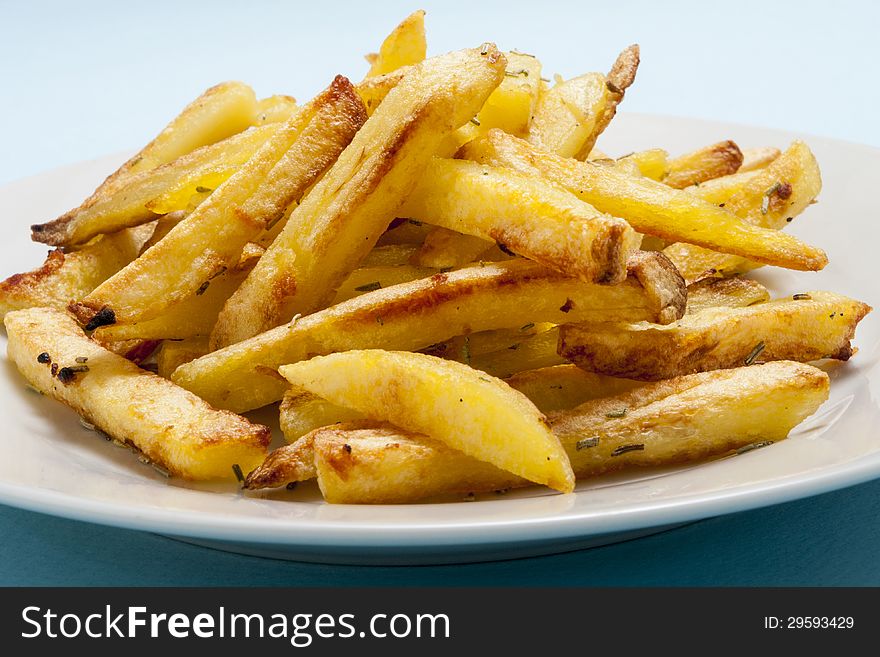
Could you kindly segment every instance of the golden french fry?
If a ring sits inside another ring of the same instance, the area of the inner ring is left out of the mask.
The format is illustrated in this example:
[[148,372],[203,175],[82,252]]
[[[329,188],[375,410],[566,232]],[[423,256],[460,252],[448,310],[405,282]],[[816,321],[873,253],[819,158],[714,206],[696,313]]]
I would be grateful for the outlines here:
[[559,353],[584,369],[610,375],[643,380],[661,380],[690,373],[748,365],[758,361],[793,360],[804,362],[826,358],[848,360],[852,353],[850,343],[858,323],[872,308],[866,304],[835,293],[815,291],[769,302],[743,307],[709,308],[689,314],[673,324],[662,326],[646,324],[573,324],[560,327]]
[[605,82],[608,92],[603,113],[595,123],[591,134],[575,157],[583,161],[592,151],[598,138],[607,127],[615,115],[618,105],[623,101],[626,90],[633,84],[640,61],[640,52],[638,44],[632,44],[623,50],[618,56],[609,72],[605,77]]
[[[765,229],[778,230],[784,227],[812,203],[821,190],[821,176],[815,158],[807,145],[799,141],[793,143],[786,151],[765,168],[743,174],[748,177],[738,192],[728,198],[724,203],[725,209],[739,217],[745,222]],[[750,258],[745,254],[720,254],[693,244],[677,243],[667,247],[663,252],[674,262],[688,282],[707,276],[728,276],[747,271],[767,263],[756,258]]]
[[444,228],[438,227],[427,234],[423,243],[414,257],[414,263],[423,267],[431,267],[439,269],[454,268],[476,261],[494,245],[491,241]]
[[489,43],[480,48],[459,51],[426,60],[396,86],[353,139],[351,145],[293,212],[288,222],[241,287],[227,302],[210,339],[214,349],[244,340],[290,320],[297,313],[311,313],[331,301],[339,285],[373,247],[417,182],[442,140],[475,113],[503,77],[505,58]]
[[581,153],[587,143],[592,137],[597,122],[603,118],[609,92],[605,76],[600,73],[589,73],[566,81],[562,81],[540,95],[532,117],[527,138],[529,142],[537,147],[557,154],[563,157],[573,157]]
[[[680,276],[671,266],[650,271],[649,265],[634,263],[632,276],[617,286],[584,283],[520,258],[508,261],[474,266],[370,292],[210,354],[185,365],[175,372],[172,380],[218,406],[243,412],[279,400],[288,386],[276,376],[278,366],[322,354],[353,349],[376,348],[417,350],[467,332],[524,326],[529,322],[674,320],[684,312],[686,291]],[[658,254],[646,254],[645,261],[664,258]]]
[[[288,381],[336,404],[359,411],[375,419],[387,420],[397,426],[428,435],[477,459],[488,462],[503,470],[563,492],[572,492],[574,481],[566,455],[547,426],[543,415],[527,398],[500,381],[459,363],[417,353],[376,350],[360,350],[315,357],[310,360],[280,367],[279,371]],[[431,399],[431,404],[423,404],[422,399]]]
[[424,60],[427,48],[424,25],[425,11],[419,10],[409,15],[388,35],[381,45],[379,52],[374,56],[369,58],[371,66],[366,78],[390,73],[402,67],[417,64]]
[[280,405],[280,426],[285,438],[289,443],[293,443],[314,430],[322,427],[364,418],[363,414],[357,411],[337,405],[299,387],[291,387],[285,394]]
[[565,190],[543,180],[502,169],[462,160],[435,158],[429,163],[422,181],[409,196],[400,213],[445,228],[503,244],[506,249],[582,280],[615,283],[625,279],[627,259],[638,248],[639,238],[625,221],[600,213]]
[[156,355],[157,373],[162,377],[168,379],[176,368],[208,353],[208,341],[207,336],[189,338],[181,340],[167,340],[163,341]]
[[331,85],[276,131],[249,161],[163,239],[139,258],[89,294],[71,308],[82,322],[94,327],[112,323],[132,323],[156,317],[166,309],[192,295],[214,276],[238,263],[244,245],[281,218],[288,205],[298,200],[327,167],[333,163],[366,119],[362,103],[347,79],[338,75]]
[[762,285],[756,281],[739,278],[730,278],[728,279],[704,279],[688,286],[687,291],[687,313],[691,314],[708,308],[727,307],[744,307],[769,301],[770,297],[769,291]]
[[541,175],[565,187],[600,211],[626,219],[636,230],[671,241],[682,241],[761,262],[801,270],[815,270],[823,268],[828,262],[823,250],[808,245],[789,235],[750,224],[726,209],[712,205],[688,193],[645,178],[636,178],[609,167],[561,157],[535,149],[526,142],[494,129],[485,137],[466,144],[461,150],[460,156],[494,166],[508,167],[527,175]]
[[511,386],[525,395],[544,413],[565,409],[570,409],[590,400],[617,395],[645,384],[641,382],[588,372],[572,364],[559,364],[519,372],[504,380]]
[[[108,223],[100,211],[113,201],[113,197],[130,183],[132,177],[173,161],[200,147],[216,143],[247,128],[254,122],[256,114],[256,101],[251,88],[237,81],[213,86],[187,107],[151,142],[113,174],[81,205],[51,222],[31,226],[32,238],[36,241],[56,246],[69,246],[85,243],[97,234],[111,232],[137,223]],[[152,218],[149,212],[140,223]]]
[[429,277],[439,271],[434,268],[409,265],[397,265],[395,266],[384,266],[362,267],[354,270],[338,289],[331,306],[368,292],[419,279]]
[[744,157],[736,143],[730,140],[726,140],[694,151],[672,159],[668,161],[669,171],[662,181],[669,186],[678,189],[700,184],[709,180],[736,173],[741,167]]
[[257,101],[256,116],[254,123],[257,126],[276,123],[281,123],[288,120],[298,109],[295,98],[287,95],[274,95]]
[[43,393],[63,402],[112,438],[134,447],[170,473],[188,479],[234,479],[233,463],[248,471],[263,461],[271,437],[270,430],[227,411],[218,411],[194,395],[108,351],[86,336],[72,318],[62,312],[39,308],[10,312],[4,319],[8,334],[8,355],[28,381]]

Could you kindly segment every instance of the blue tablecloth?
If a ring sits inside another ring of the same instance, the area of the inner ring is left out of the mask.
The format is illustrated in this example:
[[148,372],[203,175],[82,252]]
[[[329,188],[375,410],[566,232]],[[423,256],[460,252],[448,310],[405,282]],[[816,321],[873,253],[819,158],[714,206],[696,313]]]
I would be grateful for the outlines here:
[[[537,11],[533,2],[483,2],[283,3],[155,2],[132,5],[98,2],[4,5],[0,68],[5,92],[0,108],[3,160],[0,164],[0,183],[64,164],[134,147],[143,142],[198,91],[221,79],[244,79],[262,95],[288,92],[305,99],[338,72],[361,75],[360,54],[374,50],[383,34],[418,4],[428,9],[429,48],[435,53],[495,38],[502,47],[539,52],[547,69],[567,76],[606,67],[620,47],[636,40],[642,44],[643,63],[637,84],[627,96],[626,109],[754,123],[880,145],[876,113],[880,98],[874,67],[880,56],[875,30],[880,18],[877,3],[840,1],[834,3],[698,2],[542,3]],[[0,506],[0,584],[27,585],[880,585],[880,480],[771,508],[712,519],[636,541],[549,557],[460,566],[379,568],[314,565],[251,558],[187,545],[162,537],[69,521]]]

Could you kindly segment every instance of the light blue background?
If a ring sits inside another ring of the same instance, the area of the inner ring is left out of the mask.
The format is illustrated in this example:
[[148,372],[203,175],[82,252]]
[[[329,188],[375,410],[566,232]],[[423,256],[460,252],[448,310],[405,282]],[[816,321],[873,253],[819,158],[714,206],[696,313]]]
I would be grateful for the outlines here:
[[[642,68],[624,106],[625,110],[700,117],[775,127],[880,145],[880,128],[877,123],[880,2],[530,2],[267,2],[246,2],[52,3],[0,3],[0,183],[58,166],[141,145],[198,92],[222,79],[241,79],[253,85],[260,96],[284,92],[305,100],[339,72],[357,79],[367,70],[360,54],[375,50],[381,38],[411,9],[426,8],[430,52],[438,52],[494,40],[503,48],[538,53],[548,71],[567,76],[590,70],[605,70],[622,47],[634,41],[642,45]],[[225,554],[145,534],[87,525],[0,506],[0,584],[190,585],[880,585],[880,480],[810,499],[707,521],[638,541],[551,557],[475,565],[413,568],[363,568],[287,563]]]

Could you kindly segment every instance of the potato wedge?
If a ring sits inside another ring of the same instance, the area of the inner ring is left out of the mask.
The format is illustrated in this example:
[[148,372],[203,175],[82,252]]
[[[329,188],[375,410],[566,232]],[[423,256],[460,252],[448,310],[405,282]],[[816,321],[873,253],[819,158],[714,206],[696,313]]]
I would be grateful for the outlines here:
[[640,238],[625,221],[600,213],[565,190],[541,179],[468,161],[434,158],[427,167],[422,181],[407,199],[399,214],[480,238],[501,243],[508,250],[585,281],[616,283],[626,279],[626,261],[637,248]]
[[244,246],[281,218],[289,205],[298,201],[324,170],[333,163],[366,119],[362,103],[347,79],[338,75],[333,83],[280,128],[246,164],[164,238],[141,257],[100,286],[72,308],[82,323],[88,323],[100,312],[113,315],[117,323],[131,323],[156,317],[166,309],[192,295],[215,275],[237,264]]
[[[84,203],[51,222],[31,226],[33,240],[56,246],[70,246],[85,243],[97,234],[111,232],[137,223],[110,222],[107,217],[107,207],[125,203],[127,199],[115,200],[116,194],[128,186],[133,176],[146,173],[161,165],[167,164],[200,147],[213,144],[244,130],[253,123],[256,117],[256,100],[250,87],[236,81],[218,85],[208,90],[187,107],[152,141],[108,178]],[[141,209],[142,223],[151,219],[153,215]]]
[[626,90],[633,84],[640,61],[640,52],[638,44],[632,44],[623,50],[616,59],[609,72],[605,77],[605,83],[608,90],[603,113],[595,123],[591,134],[582,145],[580,152],[575,155],[576,159],[583,160],[593,151],[597,139],[608,126],[615,115],[617,108],[624,98]]
[[735,142],[731,140],[725,140],[669,160],[669,171],[662,181],[669,186],[678,189],[700,184],[709,180],[736,173],[739,169],[743,161],[743,154]]
[[369,58],[371,66],[367,76],[368,78],[393,72],[402,67],[417,64],[425,59],[427,47],[424,24],[425,11],[418,10],[406,17],[386,38],[381,45],[378,53],[373,57]]
[[13,275],[0,283],[0,317],[13,310],[35,307],[46,307],[62,311],[72,301],[86,295],[137,257],[153,230],[154,225],[146,225],[104,236],[76,251],[66,252],[60,249],[50,251],[42,267],[32,271]]
[[683,241],[726,253],[743,256],[759,262],[801,270],[815,270],[823,268],[828,262],[823,251],[782,233],[749,224],[728,210],[714,206],[681,190],[675,190],[650,179],[638,179],[609,167],[564,158],[537,150],[524,141],[494,129],[485,137],[465,145],[458,156],[494,166],[508,167],[527,175],[541,175],[565,187],[598,210],[625,219],[638,231],[672,241]]
[[738,278],[727,279],[705,279],[687,286],[687,313],[691,314],[708,308],[727,307],[745,307],[769,301],[770,293],[764,286],[754,280]]
[[405,429],[425,434],[468,455],[529,480],[565,492],[573,491],[574,479],[565,453],[545,423],[543,414],[524,396],[500,381],[459,363],[422,354],[376,350],[359,350],[323,356],[280,367],[278,372],[292,383],[336,404],[359,411],[374,419],[386,420]]
[[[778,230],[784,227],[812,203],[821,190],[821,178],[817,162],[808,146],[802,142],[794,142],[783,154],[766,167],[748,178],[740,190],[725,201],[725,208],[748,223],[766,229]],[[755,258],[750,258],[744,254],[719,254],[706,248],[701,248],[691,243],[677,243],[664,248],[664,253],[674,262],[688,282],[707,276],[727,276],[745,272],[767,263]]]
[[287,322],[296,314],[313,312],[331,301],[337,288],[377,242],[416,183],[444,137],[472,117],[502,78],[506,60],[496,48],[488,43],[481,48],[459,51],[426,60],[396,86],[355,137],[349,147],[294,211],[286,225],[237,292],[229,299],[211,337],[212,349],[230,345]]
[[551,425],[565,447],[578,477],[590,476],[634,466],[659,466],[693,462],[719,456],[747,446],[783,440],[795,426],[814,413],[828,397],[829,375],[811,366],[785,360],[761,365],[694,374],[643,386],[617,396],[588,402],[574,409],[551,414]]
[[[577,408],[551,414],[551,426],[565,448],[578,479],[618,470],[649,466],[666,466],[703,461],[785,439],[794,427],[816,411],[828,397],[829,376],[813,366],[781,361],[762,365],[690,375],[643,386],[614,396],[587,402]],[[275,451],[247,480],[251,488],[273,487],[316,476],[326,500],[332,503],[409,503],[437,496],[497,491],[528,484],[428,437],[387,425],[361,421],[318,429],[301,442]],[[293,466],[295,454],[301,460]]]
[[551,152],[563,157],[573,157],[579,154],[591,138],[597,122],[603,117],[609,91],[603,73],[589,73],[569,80],[560,82],[542,94],[539,98],[532,117],[527,138],[529,142],[538,148]]
[[8,334],[8,355],[28,381],[42,392],[64,403],[111,437],[132,446],[173,475],[195,480],[214,479],[234,480],[233,463],[248,471],[263,461],[271,437],[270,430],[227,411],[217,411],[194,395],[108,351],[86,337],[75,321],[63,312],[35,308],[9,313],[4,320]]
[[427,234],[423,243],[413,258],[413,262],[418,266],[435,268],[439,269],[454,268],[476,261],[485,253],[494,246],[494,243],[482,238],[464,234],[453,230],[438,227]]
[[161,377],[169,379],[174,370],[178,367],[208,353],[208,340],[206,336],[189,338],[181,340],[164,340],[156,353],[157,372]]
[[774,147],[758,147],[758,148],[743,149],[743,161],[738,172],[747,172],[757,170],[765,167],[774,161],[781,155],[781,151]]
[[[613,286],[584,283],[564,276],[529,261],[519,259],[474,266],[370,292],[210,354],[178,369],[172,380],[218,406],[239,411],[250,410],[280,399],[288,386],[275,375],[278,366],[322,354],[353,349],[376,348],[415,350],[469,332],[521,326],[530,322],[599,321],[657,321],[661,317],[680,317],[684,310],[685,287],[673,268],[660,270],[642,283],[635,273],[623,283]],[[658,290],[669,290],[679,285],[679,294],[667,299]]]
[[850,343],[858,323],[872,308],[866,304],[835,293],[817,291],[744,307],[709,308],[687,315],[676,323],[661,327],[648,324],[574,324],[560,327],[559,353],[588,371],[642,380],[659,380],[696,372],[736,367],[762,361],[795,360],[804,362],[826,358],[848,360],[853,353]]

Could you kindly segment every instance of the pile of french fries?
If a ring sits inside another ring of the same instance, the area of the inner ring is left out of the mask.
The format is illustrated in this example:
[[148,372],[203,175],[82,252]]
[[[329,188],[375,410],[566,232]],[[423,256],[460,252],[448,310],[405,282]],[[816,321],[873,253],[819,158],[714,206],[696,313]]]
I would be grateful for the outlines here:
[[[783,439],[828,398],[829,376],[811,361],[850,359],[855,328],[871,307],[832,291],[811,291],[773,300],[765,286],[742,275],[766,265],[813,272],[827,265],[825,252],[780,230],[814,203],[822,185],[817,163],[806,143],[742,150],[729,139],[674,158],[656,148],[612,158],[595,147],[637,74],[639,47],[626,47],[608,72],[549,81],[534,55],[500,51],[491,42],[427,59],[423,12],[414,12],[385,39],[359,84],[340,76],[304,105],[283,94],[258,100],[248,85],[230,81],[207,90],[79,206],[52,221],[31,227],[33,240],[55,247],[41,267],[0,282],[0,300],[11,359],[33,388],[72,407],[87,424],[172,476],[195,480],[239,478],[246,489],[285,488],[315,478],[328,503],[400,503],[429,499],[471,499],[474,494],[539,484],[568,494],[578,479],[622,469],[695,462],[734,454]],[[279,402],[285,444],[270,452],[271,430],[238,414]]]

